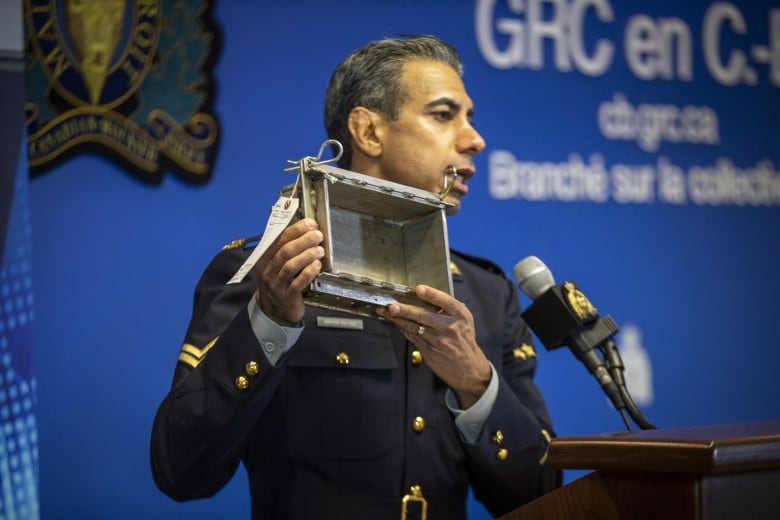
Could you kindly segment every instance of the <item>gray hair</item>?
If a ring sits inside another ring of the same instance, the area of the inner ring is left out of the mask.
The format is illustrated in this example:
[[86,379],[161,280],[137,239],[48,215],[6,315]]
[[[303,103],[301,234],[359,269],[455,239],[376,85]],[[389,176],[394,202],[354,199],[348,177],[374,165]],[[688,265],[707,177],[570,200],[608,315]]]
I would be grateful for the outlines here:
[[450,65],[461,76],[463,72],[463,66],[459,55],[451,45],[436,37],[428,35],[412,35],[378,40],[354,51],[340,63],[332,75],[327,90],[324,109],[325,128],[329,138],[338,140],[343,146],[343,154],[337,165],[348,169],[352,160],[351,138],[348,127],[348,117],[353,108],[361,106],[380,113],[392,121],[399,117],[401,107],[407,96],[406,87],[401,80],[404,64],[411,59],[429,59]]

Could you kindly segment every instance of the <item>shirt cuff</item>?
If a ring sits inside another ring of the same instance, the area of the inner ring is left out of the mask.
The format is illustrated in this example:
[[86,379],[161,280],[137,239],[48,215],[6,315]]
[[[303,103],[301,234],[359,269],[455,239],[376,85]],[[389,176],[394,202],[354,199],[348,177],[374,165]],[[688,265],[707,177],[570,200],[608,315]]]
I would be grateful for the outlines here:
[[303,321],[294,327],[281,326],[268,317],[258,306],[254,297],[250,301],[247,307],[250,321],[253,332],[261,346],[264,353],[269,362],[275,366],[284,353],[290,350],[297,341],[303,329]]
[[487,388],[483,394],[470,408],[463,410],[459,408],[460,405],[454,392],[448,388],[445,395],[445,402],[448,408],[455,416],[455,424],[461,432],[468,443],[473,444],[478,437],[494,405],[498,392],[499,381],[497,373],[491,362],[491,378]]

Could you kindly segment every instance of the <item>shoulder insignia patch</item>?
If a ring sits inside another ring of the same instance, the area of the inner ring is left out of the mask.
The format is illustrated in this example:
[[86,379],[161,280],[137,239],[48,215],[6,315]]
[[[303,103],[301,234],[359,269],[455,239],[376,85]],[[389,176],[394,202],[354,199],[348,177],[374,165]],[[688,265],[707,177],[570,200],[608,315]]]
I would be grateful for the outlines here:
[[503,270],[495,263],[489,260],[484,258],[463,253],[459,251],[452,250],[457,254],[488,271],[503,277],[505,277]]
[[238,249],[243,247],[247,240],[248,239],[237,239],[239,240],[234,240],[231,242],[223,246],[222,249],[223,251],[227,250]]
[[255,246],[260,239],[261,235],[235,240],[223,246],[222,249],[224,251],[238,249],[244,249]]
[[527,344],[522,344],[521,346],[513,350],[513,357],[525,360],[531,357],[535,357],[536,355],[535,351],[533,347]]

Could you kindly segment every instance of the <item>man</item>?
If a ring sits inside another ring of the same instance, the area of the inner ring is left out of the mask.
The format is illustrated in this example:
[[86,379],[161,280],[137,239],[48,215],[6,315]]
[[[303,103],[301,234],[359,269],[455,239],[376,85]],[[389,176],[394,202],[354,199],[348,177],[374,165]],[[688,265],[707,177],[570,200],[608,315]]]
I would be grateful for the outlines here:
[[[436,313],[414,305],[394,304],[376,310],[382,320],[360,319],[362,330],[333,329],[321,318],[340,314],[304,306],[302,293],[321,270],[323,236],[312,219],[305,219],[288,226],[260,258],[250,278],[238,285],[224,285],[249,254],[241,247],[228,248],[214,259],[197,286],[193,314],[171,388],[157,413],[152,434],[152,466],[156,484],[171,497],[182,500],[213,495],[230,479],[241,461],[248,470],[254,518],[398,519],[403,509],[414,519],[425,511],[428,519],[464,518],[468,485],[494,515],[507,513],[555,486],[558,474],[543,464],[552,426],[544,402],[532,379],[536,364],[528,327],[522,322],[515,287],[493,264],[452,252],[454,297],[426,285],[416,287],[416,295],[440,310]],[[333,73],[326,96],[325,121],[328,134],[345,146],[340,167],[437,193],[442,190],[443,175],[455,168],[458,175],[446,198],[455,214],[468,190],[467,182],[475,173],[473,158],[486,144],[472,125],[473,106],[461,80],[462,65],[454,48],[432,36],[418,36],[376,41],[348,56]]]

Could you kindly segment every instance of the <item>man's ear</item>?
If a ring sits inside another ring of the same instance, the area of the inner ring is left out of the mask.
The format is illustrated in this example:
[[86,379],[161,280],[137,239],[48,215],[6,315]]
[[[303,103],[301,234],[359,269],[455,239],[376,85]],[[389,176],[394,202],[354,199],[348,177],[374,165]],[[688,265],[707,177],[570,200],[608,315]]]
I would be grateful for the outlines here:
[[379,127],[383,120],[382,116],[378,113],[361,106],[352,109],[348,118],[348,126],[353,142],[353,153],[358,150],[368,157],[375,158],[379,157],[382,151],[381,130]]

